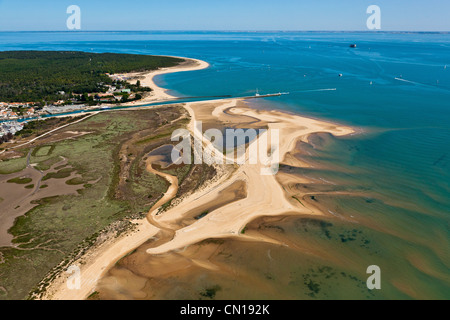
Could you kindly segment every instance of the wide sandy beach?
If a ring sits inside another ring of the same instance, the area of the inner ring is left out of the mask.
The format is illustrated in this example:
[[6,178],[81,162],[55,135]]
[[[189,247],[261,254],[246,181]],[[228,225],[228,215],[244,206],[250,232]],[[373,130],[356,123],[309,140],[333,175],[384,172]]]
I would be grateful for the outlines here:
[[[117,261],[140,246],[163,230],[173,230],[174,236],[161,245],[147,250],[148,254],[159,255],[183,248],[209,238],[239,237],[254,241],[274,241],[268,238],[263,238],[259,235],[245,234],[242,231],[248,223],[261,216],[274,216],[286,214],[319,215],[324,214],[316,208],[302,205],[288,195],[283,185],[283,177],[275,175],[262,175],[263,164],[246,164],[235,166],[233,170],[226,167],[215,181],[210,182],[198,191],[189,195],[161,214],[157,214],[161,200],[148,214],[147,219],[133,221],[136,225],[135,229],[121,236],[89,250],[87,254],[73,264],[80,266],[81,273],[81,288],[77,290],[69,290],[66,283],[70,275],[63,273],[51,284],[43,298],[61,300],[78,300],[86,298],[95,291],[99,280]],[[277,111],[269,111],[252,108],[239,99],[222,100],[195,102],[184,105],[192,118],[188,128],[194,137],[201,138],[202,134],[193,124],[200,120],[208,124],[221,123],[229,126],[249,128],[249,124],[257,128],[279,129],[279,144],[278,149],[281,164],[307,166],[292,156],[299,141],[307,142],[310,134],[323,132],[338,136],[342,136],[354,133],[354,129],[336,124]],[[188,212],[214,203],[226,189],[239,182],[246,185],[246,198],[223,205],[211,212],[205,217],[186,227],[177,228],[177,222]],[[171,72],[197,70],[209,67],[208,63],[196,59],[176,68],[165,69],[139,75],[142,85],[150,86],[153,90],[152,95],[146,98],[142,103],[173,98],[162,88],[157,87],[154,82],[155,76]],[[176,193],[177,181],[165,176],[171,185],[163,199],[170,200]],[[260,136],[251,143],[258,143],[259,139],[267,139],[267,133]],[[213,148],[210,144],[204,143],[203,148]],[[157,174],[149,163],[148,170]],[[248,147],[246,157],[249,158]]]
[[119,76],[125,77],[130,79],[129,82],[136,85],[137,80],[140,80],[141,86],[153,88],[149,95],[146,96],[141,100],[124,104],[128,106],[133,105],[139,105],[166,100],[174,99],[177,98],[168,94],[166,89],[157,86],[154,81],[155,77],[163,74],[180,72],[201,70],[209,67],[208,63],[202,60],[178,57],[175,58],[181,58],[187,60],[178,66],[170,68],[163,68],[149,72],[143,72],[122,74]]

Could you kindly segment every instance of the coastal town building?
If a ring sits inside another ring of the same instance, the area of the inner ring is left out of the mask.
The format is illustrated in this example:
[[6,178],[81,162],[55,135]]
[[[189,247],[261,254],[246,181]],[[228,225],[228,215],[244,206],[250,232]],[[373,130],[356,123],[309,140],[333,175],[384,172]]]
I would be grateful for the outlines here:
[[1,137],[9,133],[13,134],[13,135],[17,132],[23,129],[24,124],[16,121],[7,121],[9,122],[4,122],[0,124],[0,137]]
[[51,105],[46,106],[41,110],[44,112],[48,114],[55,114],[69,112],[74,111],[81,110],[86,108],[86,105],[83,104],[79,105],[74,104],[70,105],[66,105],[62,106],[55,107],[57,106]]
[[37,115],[37,112],[35,108],[30,106],[33,103],[6,103],[2,102],[1,104],[0,102],[0,120],[15,120],[27,117],[33,117]]

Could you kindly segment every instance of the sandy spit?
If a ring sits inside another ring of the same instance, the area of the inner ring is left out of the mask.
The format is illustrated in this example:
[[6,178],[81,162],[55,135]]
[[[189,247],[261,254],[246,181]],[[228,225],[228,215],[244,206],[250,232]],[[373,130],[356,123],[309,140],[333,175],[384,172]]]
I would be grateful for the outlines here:
[[[303,207],[288,197],[274,175],[261,175],[265,167],[263,163],[251,164],[246,163],[235,170],[231,176],[226,175],[185,198],[177,205],[159,215],[154,207],[149,214],[150,218],[134,221],[137,225],[136,229],[98,247],[90,250],[82,259],[83,263],[77,263],[81,270],[81,290],[69,290],[66,284],[70,274],[62,273],[50,286],[43,299],[81,300],[86,298],[95,291],[97,281],[121,258],[157,234],[162,228],[169,227],[186,213],[217,198],[221,192],[237,181],[244,181],[247,186],[247,197],[216,209],[204,218],[187,227],[177,230],[173,239],[157,247],[147,250],[148,254],[159,255],[175,250],[179,250],[208,238],[239,237],[252,238],[241,232],[249,222],[261,216],[273,216],[291,213],[319,215],[324,214],[316,209]],[[279,143],[278,150],[281,162],[289,164],[288,154],[294,150],[298,141],[307,141],[309,135],[319,132],[327,132],[339,136],[355,133],[354,129],[348,127],[278,111],[257,110],[249,107],[236,98],[210,102],[209,118],[212,122],[225,120],[235,117],[236,125],[243,119],[256,119],[269,128],[279,130]],[[208,63],[192,59],[188,68],[179,67],[155,71],[141,76],[141,84],[151,86],[154,94],[147,99],[173,99],[164,89],[156,86],[153,79],[156,75],[172,72],[207,69]],[[200,138],[202,134],[194,125],[200,111],[205,118],[205,101],[197,103],[193,102],[185,105],[191,116],[191,123],[187,126],[194,136]],[[262,134],[253,143],[267,138],[267,134]],[[203,148],[213,148],[206,141]],[[148,221],[156,221],[159,227],[153,225]],[[262,238],[253,240],[270,241]],[[173,189],[169,188],[168,192],[172,193]],[[171,184],[170,177],[166,177]]]

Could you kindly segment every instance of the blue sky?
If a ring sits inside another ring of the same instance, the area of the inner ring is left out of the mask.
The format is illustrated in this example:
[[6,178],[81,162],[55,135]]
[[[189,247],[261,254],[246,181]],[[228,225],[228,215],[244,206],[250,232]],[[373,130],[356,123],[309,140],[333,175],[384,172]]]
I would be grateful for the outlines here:
[[366,10],[369,5],[377,5],[381,8],[382,20],[381,31],[450,31],[450,0],[270,0],[120,0],[99,1],[95,0],[0,0],[0,31],[16,31],[67,30],[66,23],[68,16],[66,10],[69,5],[78,5],[81,10],[81,30],[258,30],[367,30],[366,23],[368,16]]

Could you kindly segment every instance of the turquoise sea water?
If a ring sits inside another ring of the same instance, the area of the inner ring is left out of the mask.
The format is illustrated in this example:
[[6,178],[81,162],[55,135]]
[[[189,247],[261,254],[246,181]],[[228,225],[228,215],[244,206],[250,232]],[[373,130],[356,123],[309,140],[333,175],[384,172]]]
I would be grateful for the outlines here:
[[[344,219],[349,217],[375,230],[371,237],[383,254],[373,257],[373,263],[392,272],[385,277],[403,294],[389,293],[388,297],[450,298],[450,234],[449,230],[450,212],[450,34],[352,33],[319,33],[173,32],[82,32],[72,33],[30,32],[0,33],[0,50],[71,50],[184,56],[205,60],[211,64],[210,69],[159,76],[157,83],[169,89],[178,96],[251,95],[258,89],[260,93],[291,92],[286,96],[265,99],[257,103],[263,108],[276,108],[350,125],[363,130],[359,135],[343,138],[324,137],[315,147],[310,157],[328,169],[302,173],[311,177],[325,180],[353,191],[364,193],[364,197],[331,197],[321,200],[331,208],[332,213]],[[357,44],[357,48],[349,48],[352,43]]]

